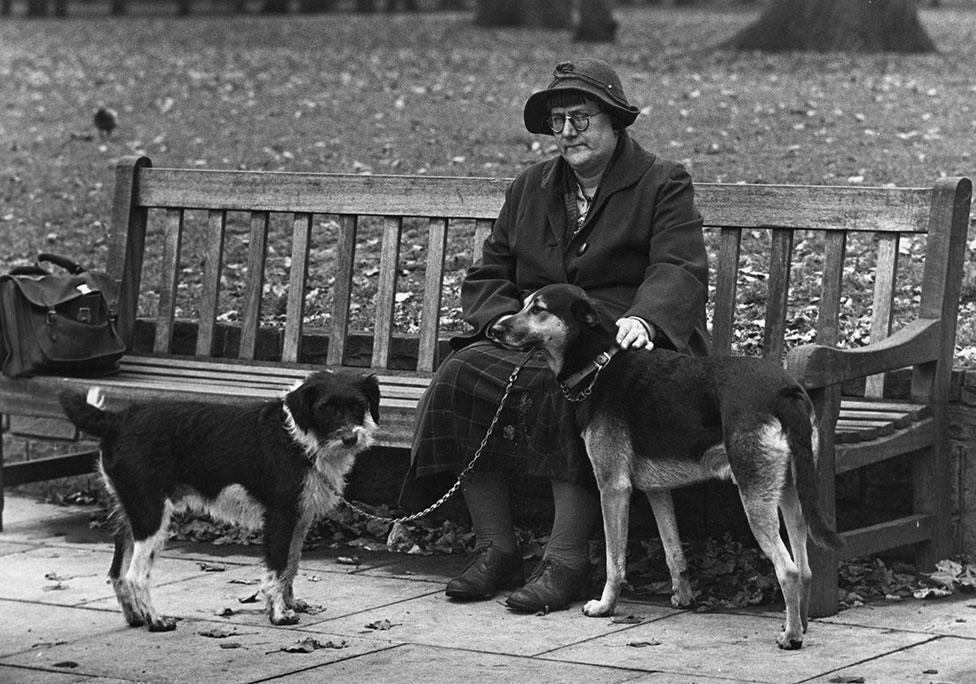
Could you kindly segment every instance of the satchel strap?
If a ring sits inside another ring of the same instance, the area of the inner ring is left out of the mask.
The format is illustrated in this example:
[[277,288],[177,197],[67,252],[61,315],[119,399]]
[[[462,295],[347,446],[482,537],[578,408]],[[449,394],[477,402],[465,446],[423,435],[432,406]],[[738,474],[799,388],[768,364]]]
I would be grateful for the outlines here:
[[51,263],[60,267],[66,270],[73,275],[78,275],[88,270],[88,269],[78,264],[72,260],[66,257],[49,253],[40,253],[38,256],[38,261]]

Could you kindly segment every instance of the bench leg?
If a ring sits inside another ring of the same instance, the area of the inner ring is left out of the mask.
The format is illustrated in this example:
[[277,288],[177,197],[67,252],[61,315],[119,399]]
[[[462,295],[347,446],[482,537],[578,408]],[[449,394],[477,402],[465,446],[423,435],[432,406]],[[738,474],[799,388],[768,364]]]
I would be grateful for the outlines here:
[[0,429],[0,532],[3,532],[3,522],[4,500],[4,485],[3,466],[4,462],[2,429]]

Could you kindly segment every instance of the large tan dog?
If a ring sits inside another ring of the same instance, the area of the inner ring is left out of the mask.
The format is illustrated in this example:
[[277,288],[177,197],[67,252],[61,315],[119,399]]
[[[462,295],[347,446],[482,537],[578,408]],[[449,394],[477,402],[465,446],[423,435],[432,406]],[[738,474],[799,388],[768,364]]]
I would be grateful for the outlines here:
[[[695,358],[662,349],[617,349],[614,323],[578,286],[548,285],[527,298],[523,310],[494,324],[490,334],[502,343],[516,348],[539,347],[575,410],[600,492],[606,542],[607,579],[601,598],[587,602],[582,611],[592,617],[612,614],[625,579],[629,507],[633,486],[644,491],[652,505],[672,579],[674,606],[688,606],[693,599],[669,490],[711,478],[731,478],[737,485],[752,530],[763,552],[771,559],[786,603],[786,624],[777,644],[784,649],[800,649],[806,629],[811,578],[807,549],[808,534],[819,545],[836,546],[841,543],[818,507],[813,404],[802,388],[780,366],[755,358]],[[792,557],[780,534],[778,511],[782,513],[793,553]]]

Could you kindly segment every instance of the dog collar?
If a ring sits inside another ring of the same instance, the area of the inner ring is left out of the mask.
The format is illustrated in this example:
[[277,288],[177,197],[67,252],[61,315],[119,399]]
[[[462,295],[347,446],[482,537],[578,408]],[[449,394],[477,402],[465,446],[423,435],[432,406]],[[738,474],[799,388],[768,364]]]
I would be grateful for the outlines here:
[[[559,383],[562,391],[567,400],[574,403],[580,402],[589,397],[599,374],[609,363],[612,358],[620,349],[617,345],[609,350],[602,352],[588,365]],[[593,377],[588,386],[578,393],[573,394],[573,388],[592,373]]]

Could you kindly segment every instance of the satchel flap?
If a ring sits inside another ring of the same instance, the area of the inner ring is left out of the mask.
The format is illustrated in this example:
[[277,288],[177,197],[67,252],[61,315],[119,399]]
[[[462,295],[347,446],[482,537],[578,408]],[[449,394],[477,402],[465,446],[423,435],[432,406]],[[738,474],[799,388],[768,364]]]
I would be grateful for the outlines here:
[[106,300],[109,310],[114,312],[117,301],[117,294],[113,291],[106,292],[104,288],[109,284],[115,290],[113,281],[107,276],[87,272],[76,276],[67,277],[61,276],[0,276],[0,282],[11,281],[20,291],[26,299],[36,306],[51,309],[77,298],[99,291]]

